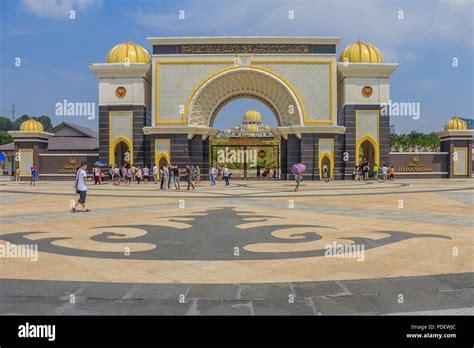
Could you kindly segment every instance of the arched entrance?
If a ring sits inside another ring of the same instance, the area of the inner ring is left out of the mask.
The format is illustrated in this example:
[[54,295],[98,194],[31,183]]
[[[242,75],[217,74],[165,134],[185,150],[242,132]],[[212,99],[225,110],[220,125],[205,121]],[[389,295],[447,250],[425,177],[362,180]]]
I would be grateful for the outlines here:
[[133,153],[130,145],[128,141],[118,138],[111,146],[110,157],[109,161],[113,164],[120,167],[124,166],[128,164],[132,164]]
[[374,164],[380,165],[379,160],[379,146],[377,142],[371,136],[366,136],[358,141],[356,149],[357,156],[356,159],[356,165],[360,165],[364,160],[367,160],[371,169]]
[[169,160],[168,160],[167,156],[161,155],[163,156],[159,156],[158,163],[158,167],[161,168],[164,166],[169,164]]
[[331,153],[329,152],[325,152],[321,154],[320,153],[319,159],[320,157],[319,164],[319,172],[320,180],[324,180],[325,178],[330,179],[332,179],[334,175],[334,159]]
[[298,92],[286,81],[282,77],[270,70],[262,67],[251,66],[249,67],[234,67],[226,68],[205,78],[197,87],[188,100],[186,110],[186,114],[189,126],[212,127],[217,112],[225,105],[231,101],[240,98],[254,98],[266,104],[276,114],[279,126],[303,126],[303,106],[298,97]]
[[321,179],[327,179],[331,178],[332,169],[331,162],[328,156],[324,156],[322,160],[321,167]]

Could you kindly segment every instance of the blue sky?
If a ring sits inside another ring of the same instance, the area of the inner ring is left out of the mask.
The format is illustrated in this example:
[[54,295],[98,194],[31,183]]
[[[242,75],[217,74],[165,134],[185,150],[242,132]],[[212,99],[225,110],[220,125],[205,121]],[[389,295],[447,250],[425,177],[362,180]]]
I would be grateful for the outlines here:
[[[87,68],[90,63],[104,62],[108,50],[116,44],[130,39],[150,49],[146,36],[191,36],[260,35],[291,36],[308,35],[341,37],[338,54],[349,44],[359,39],[372,43],[380,49],[385,62],[394,62],[400,65],[391,79],[391,100],[398,102],[419,102],[421,107],[421,118],[417,120],[407,117],[392,117],[391,122],[399,133],[412,131],[438,131],[447,120],[455,115],[473,119],[473,4],[472,0],[366,1],[337,1],[219,0],[170,1],[80,0],[1,0],[0,5],[0,115],[10,116],[12,104],[16,106],[16,115],[29,114],[35,116],[44,114],[52,116],[54,125],[65,120],[93,128],[97,127],[97,119],[89,120],[85,117],[54,117],[55,104],[64,100],[82,102],[97,102],[98,86],[96,76]],[[252,108],[259,110],[269,124],[275,124],[274,117],[266,106],[252,100],[238,100],[222,108],[215,125],[221,128],[230,127],[238,121],[245,110]],[[69,19],[70,9],[76,10],[76,19]],[[179,19],[179,10],[185,10],[185,19]],[[21,58],[21,67],[15,67],[15,58]],[[294,19],[290,20],[287,13],[294,10]],[[454,57],[460,63],[453,68]]]

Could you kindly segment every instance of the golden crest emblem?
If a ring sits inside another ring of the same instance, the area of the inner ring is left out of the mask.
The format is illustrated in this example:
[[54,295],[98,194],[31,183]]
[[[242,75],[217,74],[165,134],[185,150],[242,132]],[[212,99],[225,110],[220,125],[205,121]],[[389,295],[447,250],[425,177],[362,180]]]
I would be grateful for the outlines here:
[[74,157],[70,157],[68,161],[70,163],[68,164],[75,165],[77,163],[77,159]]
[[371,96],[373,94],[373,90],[372,87],[368,86],[364,86],[362,89],[362,95],[367,98]]
[[119,87],[118,86],[115,92],[115,93],[118,98],[122,98],[126,96],[127,92],[126,88],[122,86]]
[[412,155],[411,161],[416,164],[417,163],[418,163],[420,159],[418,155],[414,155],[413,157]]

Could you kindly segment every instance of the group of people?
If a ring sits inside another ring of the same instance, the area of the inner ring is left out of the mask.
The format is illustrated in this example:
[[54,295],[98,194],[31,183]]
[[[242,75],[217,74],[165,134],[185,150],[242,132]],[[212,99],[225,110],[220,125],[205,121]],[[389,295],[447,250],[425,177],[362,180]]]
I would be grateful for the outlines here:
[[381,168],[375,163],[371,170],[368,160],[364,159],[359,166],[355,166],[352,175],[352,179],[356,181],[361,181],[361,176],[364,181],[366,181],[370,179],[375,180],[379,180],[381,173],[382,177],[382,180],[385,181],[389,180],[392,181],[394,180],[395,169],[393,166],[389,167],[385,164]]
[[[151,169],[146,164],[143,168],[127,164],[120,166],[111,166],[108,170],[110,179],[114,185],[130,185],[134,183],[140,184],[142,181],[146,184],[153,180],[155,184],[160,183],[160,189],[165,190],[173,188],[176,190],[181,190],[181,178],[184,177],[187,184],[187,190],[193,189],[201,183],[201,167],[189,164],[182,169],[176,164],[171,163],[158,167],[155,163]],[[227,166],[215,168],[212,165],[209,171],[209,175],[211,186],[215,186],[218,180],[224,180],[226,186],[230,185],[230,178],[232,174],[230,170]],[[92,170],[92,176],[95,184],[102,184],[105,174],[105,170],[101,169],[97,164]]]
[[[127,164],[120,167],[111,166],[109,170],[109,175],[111,180],[115,185],[119,185],[122,183],[126,185],[131,185],[133,181],[139,184],[143,181],[145,184],[149,182],[150,178],[150,169],[146,165],[142,168],[140,167],[136,167],[132,165]],[[95,179],[95,175],[93,171],[94,177]]]

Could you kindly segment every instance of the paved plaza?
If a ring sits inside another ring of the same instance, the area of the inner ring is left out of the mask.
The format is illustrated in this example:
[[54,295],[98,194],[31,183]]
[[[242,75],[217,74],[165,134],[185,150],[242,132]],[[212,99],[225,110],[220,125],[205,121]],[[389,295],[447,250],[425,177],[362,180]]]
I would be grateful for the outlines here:
[[[87,203],[92,213],[69,212],[70,203],[75,197],[71,182],[38,182],[34,188],[26,182],[0,182],[1,199],[0,250],[11,253],[0,258],[0,314],[241,314],[245,315],[280,314],[473,314],[473,227],[474,183],[471,179],[397,180],[393,182],[305,182],[300,192],[295,193],[292,181],[234,181],[226,188],[221,181],[216,188],[203,181],[194,191],[161,190],[153,183],[128,186],[89,185]],[[19,257],[18,246],[34,246],[38,248],[37,257]]]

